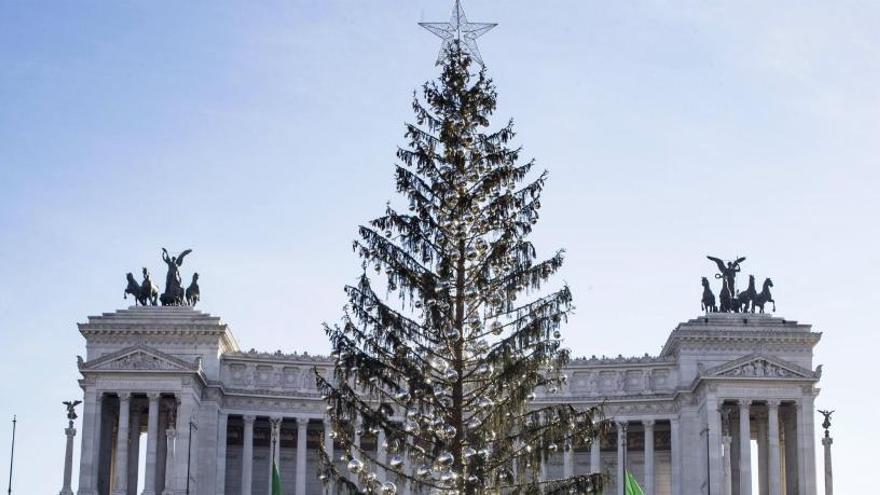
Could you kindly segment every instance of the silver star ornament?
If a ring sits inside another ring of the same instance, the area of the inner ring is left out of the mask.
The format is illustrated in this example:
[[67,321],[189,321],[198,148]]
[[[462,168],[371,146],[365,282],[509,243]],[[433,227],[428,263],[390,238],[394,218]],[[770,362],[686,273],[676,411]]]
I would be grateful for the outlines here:
[[442,64],[443,60],[453,47],[455,42],[459,42],[462,52],[467,54],[477,63],[484,65],[475,40],[495,27],[498,23],[477,23],[469,22],[461,6],[461,0],[455,0],[450,22],[440,23],[442,22],[419,23],[419,25],[441,38],[443,42],[437,62],[438,65]]

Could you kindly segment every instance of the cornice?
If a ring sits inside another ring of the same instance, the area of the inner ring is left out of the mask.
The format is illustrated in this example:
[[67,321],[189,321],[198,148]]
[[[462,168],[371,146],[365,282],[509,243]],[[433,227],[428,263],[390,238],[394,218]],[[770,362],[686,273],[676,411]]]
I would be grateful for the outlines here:
[[208,337],[218,340],[221,352],[235,352],[239,350],[238,344],[228,325],[219,318],[186,306],[180,307],[151,307],[133,306],[128,308],[95,316],[89,316],[87,322],[77,324],[80,333],[88,340],[124,340],[128,337],[136,336],[138,341],[169,339],[173,341],[181,338]]

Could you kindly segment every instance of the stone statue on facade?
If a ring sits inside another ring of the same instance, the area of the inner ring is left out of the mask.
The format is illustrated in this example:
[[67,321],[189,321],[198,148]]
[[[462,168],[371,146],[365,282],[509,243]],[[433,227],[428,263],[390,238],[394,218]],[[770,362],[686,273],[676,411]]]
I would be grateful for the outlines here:
[[165,290],[160,297],[161,305],[181,305],[185,304],[185,292],[181,284],[182,279],[180,274],[180,270],[185,256],[193,251],[190,249],[185,250],[177,256],[170,256],[166,248],[162,248],[162,255],[168,269],[166,277],[166,281]]

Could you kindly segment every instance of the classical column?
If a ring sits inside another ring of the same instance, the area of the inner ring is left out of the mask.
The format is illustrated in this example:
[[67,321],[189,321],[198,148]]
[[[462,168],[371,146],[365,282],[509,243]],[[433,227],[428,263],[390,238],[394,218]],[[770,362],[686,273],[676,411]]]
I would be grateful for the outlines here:
[[128,495],[127,487],[128,485],[127,476],[129,438],[130,408],[130,392],[119,392],[119,415],[118,419],[115,470],[116,477],[114,486],[113,495]]
[[779,415],[779,400],[767,400],[768,416],[768,495],[781,495],[781,484],[780,479],[781,473],[780,450]]
[[244,426],[243,445],[241,479],[241,495],[251,495],[252,485],[253,451],[253,428],[256,417],[253,415],[243,415]]
[[196,424],[197,404],[194,397],[188,393],[182,393],[179,401],[176,426],[177,446],[175,457],[176,461],[176,468],[174,476],[176,480],[175,489],[181,492],[185,492],[188,486],[191,492],[197,491],[192,484],[198,479],[192,475],[198,470],[198,458],[197,435],[198,425]]
[[801,491],[801,487],[798,474],[799,466],[799,462],[797,448],[798,444],[797,439],[797,414],[795,405],[785,404],[789,407],[780,407],[780,426],[782,430],[782,446],[781,450],[782,456],[782,471],[783,469],[781,492],[786,495],[804,495]]
[[[361,457],[359,450],[361,446],[361,436],[362,420],[358,418],[354,426],[354,431],[352,437],[351,458],[357,458]],[[356,484],[360,483],[359,482],[359,477],[357,474],[349,473],[349,480]]]
[[[332,427],[329,416],[323,419],[324,439],[324,444],[325,452],[330,463],[333,464],[335,461],[334,441]],[[335,490],[332,479],[329,479],[326,483],[327,493],[334,494]]]
[[627,439],[627,434],[628,424],[624,420],[617,423],[618,440],[617,445],[617,489],[618,495],[625,495],[625,483],[626,461]]
[[173,399],[169,400],[166,418],[167,427],[165,431],[166,438],[165,447],[165,459],[164,486],[162,495],[174,495],[174,471],[177,456],[181,454],[181,448],[177,433],[180,424],[178,415],[180,402],[179,401],[179,396],[175,395]]
[[143,495],[155,495],[159,489],[156,485],[157,457],[159,409],[160,393],[147,393],[149,403],[148,408],[147,445]]
[[758,477],[759,495],[768,495],[768,462],[767,458],[768,452],[767,424],[762,416],[756,423],[757,428],[758,462],[757,464],[758,468],[757,478]]
[[100,456],[100,438],[102,407],[102,394],[98,393],[93,385],[86,385],[83,402],[82,431],[78,495],[97,495],[97,472]]
[[798,416],[803,418],[797,423],[802,426],[798,436],[799,442],[799,465],[803,466],[802,471],[803,481],[802,490],[805,495],[816,495],[815,443],[814,428],[814,424],[815,410],[813,404],[812,387],[803,391],[804,395],[798,403],[799,407]]
[[308,418],[304,417],[297,417],[297,424],[296,483],[295,495],[306,495],[306,486],[307,468],[306,463],[307,459],[306,455]]
[[218,436],[217,443],[218,449],[217,468],[216,491],[218,495],[225,495],[227,443],[228,425],[228,414],[219,410],[218,425]]
[[723,490],[722,495],[733,495],[733,490],[734,482],[732,474],[732,468],[734,461],[731,448],[732,442],[732,430],[730,424],[730,418],[731,410],[722,406],[718,407],[722,422],[722,434],[721,438],[722,442],[722,448],[723,484]]
[[672,495],[682,495],[682,480],[681,463],[680,440],[680,421],[677,417],[670,419],[670,445],[672,488]]
[[590,451],[590,473],[597,473],[601,472],[601,439],[598,437],[596,437],[591,444]]
[[655,475],[654,469],[654,428],[655,422],[652,418],[648,420],[643,420],[644,434],[644,466],[645,470],[644,481],[644,489],[645,495],[654,495],[654,491],[655,483],[654,479]]
[[138,472],[140,449],[140,444],[142,409],[141,401],[136,398],[132,398],[132,410],[130,416],[128,461],[127,490],[127,494],[136,494],[138,483]]
[[[379,464],[387,464],[386,436],[384,429],[380,428],[377,437],[377,460]],[[379,477],[379,480],[384,482],[386,478],[385,469],[378,465],[377,469],[377,473]]]
[[547,462],[541,462],[539,472],[539,481],[546,481],[547,479]]
[[723,474],[723,495],[732,495],[733,493],[732,465],[733,461],[731,454],[732,438],[730,435],[722,435],[722,452]]
[[275,416],[269,418],[270,426],[269,461],[269,474],[267,488],[268,495],[271,495],[272,488],[273,466],[273,462],[277,465],[279,474],[281,473],[280,456],[280,431],[283,418]]
[[826,428],[825,435],[822,439],[822,444],[824,448],[824,477],[825,495],[833,495],[833,485],[832,464],[831,447],[833,440],[830,436]]
[[563,448],[563,478],[569,478],[573,476],[573,460],[574,450],[573,446],[568,448]]
[[175,452],[177,451],[176,438],[176,430],[175,426],[169,423],[169,427],[165,430],[166,440],[165,478],[164,488],[162,494],[163,495],[173,495],[173,477],[175,457]]
[[722,434],[721,419],[718,409],[718,399],[711,396],[706,400],[708,447],[708,471],[709,493],[714,494],[721,494],[723,480],[721,450],[722,445],[721,438]]
[[739,433],[740,445],[739,458],[740,462],[739,467],[740,481],[739,486],[740,490],[739,495],[752,495],[751,460],[751,435],[750,412],[750,400],[738,400],[739,408]]
[[71,483],[72,477],[73,453],[73,444],[76,433],[73,418],[76,417],[74,413],[74,416],[68,415],[68,426],[65,430],[66,440],[66,444],[64,468],[63,479],[63,485],[59,495],[73,495]]
[[167,438],[167,430],[170,424],[170,420],[167,408],[168,400],[166,397],[159,400],[158,437],[157,448],[156,485],[157,493],[162,493],[165,487],[165,472],[166,468],[168,451]]

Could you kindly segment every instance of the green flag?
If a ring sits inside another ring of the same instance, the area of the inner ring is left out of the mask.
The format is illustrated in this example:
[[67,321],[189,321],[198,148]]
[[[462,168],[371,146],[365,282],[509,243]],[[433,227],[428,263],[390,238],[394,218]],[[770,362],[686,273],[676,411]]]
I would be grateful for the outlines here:
[[272,471],[271,490],[271,495],[283,495],[281,483],[281,479],[278,471],[277,464],[273,461]]
[[643,491],[632,474],[628,470],[625,475],[625,495],[644,495]]

